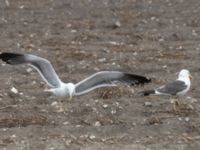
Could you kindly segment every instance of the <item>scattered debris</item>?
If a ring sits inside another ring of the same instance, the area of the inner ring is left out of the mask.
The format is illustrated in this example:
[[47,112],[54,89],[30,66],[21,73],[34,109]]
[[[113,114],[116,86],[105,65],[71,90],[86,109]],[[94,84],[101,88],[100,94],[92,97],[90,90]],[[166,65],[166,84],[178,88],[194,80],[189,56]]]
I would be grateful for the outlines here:
[[187,116],[185,119],[186,122],[189,122],[190,120],[189,116],[188,118]]
[[51,106],[58,106],[58,102],[56,101],[55,101],[51,103]]
[[72,141],[71,139],[67,139],[65,142],[65,145],[69,147],[71,145]]
[[116,114],[117,111],[115,110],[111,110],[111,114]]
[[5,117],[1,116],[0,121],[0,128],[3,127],[11,128],[12,127],[25,127],[29,125],[43,125],[47,123],[47,118],[45,116],[39,115],[35,115],[37,116],[15,116]]
[[98,121],[97,120],[94,124],[95,127],[97,127],[101,126],[101,123]]
[[109,106],[107,104],[103,104],[103,108],[107,108]]
[[89,138],[90,140],[94,140],[96,138],[95,135],[90,135]]
[[14,87],[12,87],[11,90],[12,93],[17,94],[18,94],[18,90]]
[[144,105],[148,107],[151,107],[152,105],[152,103],[150,102],[145,102]]
[[33,69],[32,68],[28,68],[25,70],[29,73],[33,71]]

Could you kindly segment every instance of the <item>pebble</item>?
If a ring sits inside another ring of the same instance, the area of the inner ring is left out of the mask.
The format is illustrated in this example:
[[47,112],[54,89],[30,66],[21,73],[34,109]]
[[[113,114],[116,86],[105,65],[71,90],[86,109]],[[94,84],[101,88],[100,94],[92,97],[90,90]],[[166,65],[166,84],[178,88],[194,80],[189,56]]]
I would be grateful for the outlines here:
[[32,72],[33,69],[31,68],[29,68],[25,70],[29,73]]
[[116,106],[119,106],[119,102],[115,102]]
[[15,94],[19,93],[18,92],[18,90],[14,87],[11,88],[11,92],[13,92]]
[[120,43],[113,41],[109,41],[109,44],[114,45],[120,45]]
[[190,120],[189,116],[188,118],[187,116],[185,119],[186,122],[189,122]]
[[76,30],[71,30],[71,33],[76,33],[78,31]]
[[116,110],[112,110],[111,113],[112,114],[116,114]]
[[89,138],[90,139],[92,140],[96,138],[95,135],[90,135]]
[[101,123],[98,121],[97,120],[94,124],[95,127],[97,127],[101,126]]
[[105,62],[106,60],[106,58],[101,58],[97,60],[100,62]]
[[10,2],[7,0],[5,0],[6,6],[9,7],[10,6]]
[[62,124],[64,125],[68,125],[69,123],[70,122],[66,121]]
[[115,24],[116,27],[121,27],[121,25],[120,21],[116,21]]
[[148,107],[151,107],[152,105],[152,103],[150,102],[145,102],[144,105]]
[[51,106],[57,106],[58,104],[59,103],[55,101],[51,103]]
[[107,104],[103,104],[103,108],[108,108],[108,105]]
[[73,140],[69,139],[65,141],[66,146],[68,146],[69,147],[72,142],[72,141]]
[[20,8],[21,9],[22,9],[26,6],[22,5],[18,7]]
[[16,138],[16,135],[14,133],[12,136],[11,134],[11,138]]

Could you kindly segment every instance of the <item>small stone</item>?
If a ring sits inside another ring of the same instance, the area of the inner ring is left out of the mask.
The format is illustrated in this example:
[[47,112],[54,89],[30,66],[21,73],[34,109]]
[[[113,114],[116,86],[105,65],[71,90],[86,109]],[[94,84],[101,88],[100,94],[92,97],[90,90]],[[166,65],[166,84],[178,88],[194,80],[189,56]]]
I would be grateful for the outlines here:
[[115,24],[116,27],[121,27],[121,25],[120,21],[116,21]]
[[5,0],[6,6],[9,7],[10,6],[10,2],[7,0]]
[[77,125],[74,127],[79,128],[81,127],[81,125]]
[[111,113],[112,114],[116,114],[116,110],[112,110]]
[[57,106],[58,104],[59,103],[55,101],[51,103],[51,106]]
[[1,130],[6,131],[7,131],[7,128],[4,128]]
[[132,125],[135,126],[138,124],[134,122],[133,121]]
[[12,136],[11,134],[11,138],[16,138],[16,135],[14,133]]
[[70,24],[65,25],[69,28],[73,26]]
[[83,135],[80,135],[80,139],[85,139],[89,137],[89,138],[91,137],[87,134]]
[[71,30],[71,33],[76,33],[78,31],[76,30]]
[[150,102],[145,102],[144,105],[148,107],[151,107],[152,105],[152,103]]
[[68,125],[70,123],[67,121],[62,124],[64,125]]
[[84,105],[87,107],[89,107],[91,105],[87,103],[87,104]]
[[114,45],[120,45],[120,43],[113,41],[109,41],[109,44]]
[[26,71],[29,73],[32,72],[33,69],[32,68],[28,68]]
[[97,120],[94,124],[95,127],[97,127],[101,126],[101,123],[98,121]]
[[169,66],[165,65],[163,66],[161,67],[165,69]]
[[104,138],[100,140],[103,142],[105,142],[107,140]]
[[72,142],[72,141],[73,140],[69,139],[65,141],[66,146],[68,146],[69,147]]
[[115,102],[116,106],[119,106],[119,102]]
[[106,58],[101,58],[97,60],[100,62],[105,62],[106,60]]
[[194,108],[190,103],[188,106],[188,109],[193,110],[194,110]]
[[189,116],[188,118],[187,116],[185,119],[186,122],[189,122],[190,120]]
[[11,88],[11,92],[13,92],[15,94],[19,93],[18,92],[18,90],[14,87]]
[[22,9],[26,6],[22,5],[18,7],[20,8],[21,9]]
[[94,68],[95,71],[99,71],[100,69],[97,67]]
[[103,104],[103,108],[107,108],[109,106],[107,104]]
[[20,99],[19,98],[19,102],[22,102],[24,100]]
[[96,138],[95,135],[90,135],[89,138],[90,139],[92,140]]

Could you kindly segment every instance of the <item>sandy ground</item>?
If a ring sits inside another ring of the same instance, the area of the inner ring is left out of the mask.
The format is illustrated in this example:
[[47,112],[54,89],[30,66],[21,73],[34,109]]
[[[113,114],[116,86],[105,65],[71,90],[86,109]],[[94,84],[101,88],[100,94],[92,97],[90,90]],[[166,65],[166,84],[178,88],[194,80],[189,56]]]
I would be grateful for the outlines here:
[[[13,0],[0,0],[0,51],[30,53],[44,57],[50,60],[63,81],[70,82],[77,82],[100,70],[114,70],[125,71],[145,75],[152,78],[152,83],[144,86],[134,87],[121,86],[117,88],[108,88],[97,90],[80,97],[75,97],[69,104],[67,113],[58,113],[56,107],[58,102],[63,100],[42,91],[47,87],[36,72],[27,66],[17,67],[6,65],[2,62],[0,66],[0,136],[0,149],[5,150],[64,150],[68,149],[75,150],[134,150],[196,150],[200,149],[200,88],[199,90],[200,80],[199,74],[200,70],[200,17],[200,0],[194,0],[103,0]],[[191,91],[186,96],[182,97],[178,113],[174,113],[168,97],[139,97],[136,93],[142,90],[156,87],[177,78],[177,74],[183,67],[190,70],[193,78]]]

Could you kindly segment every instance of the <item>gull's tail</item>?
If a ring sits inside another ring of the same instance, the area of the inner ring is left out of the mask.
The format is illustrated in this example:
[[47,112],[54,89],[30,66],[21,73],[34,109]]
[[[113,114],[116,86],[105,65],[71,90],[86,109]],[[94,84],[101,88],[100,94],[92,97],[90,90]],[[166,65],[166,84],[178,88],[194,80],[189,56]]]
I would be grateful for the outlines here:
[[155,90],[145,90],[147,91],[143,91],[139,92],[139,95],[142,96],[148,96],[152,94],[155,94]]

